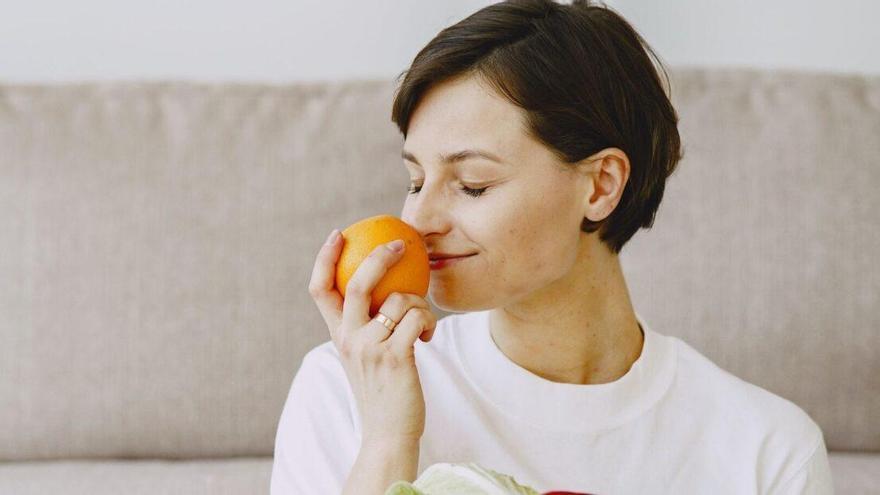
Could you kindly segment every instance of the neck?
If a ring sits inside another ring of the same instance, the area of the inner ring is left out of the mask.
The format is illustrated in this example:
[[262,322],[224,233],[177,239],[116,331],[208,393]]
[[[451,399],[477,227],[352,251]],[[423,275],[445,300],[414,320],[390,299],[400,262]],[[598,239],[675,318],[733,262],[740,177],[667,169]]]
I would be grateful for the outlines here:
[[625,375],[641,354],[643,343],[643,334],[634,313],[618,257],[603,246],[584,242],[581,251],[567,274],[521,300],[492,310],[490,314],[490,332],[498,348],[514,363],[536,375],[553,382],[577,384],[597,384],[613,382]]

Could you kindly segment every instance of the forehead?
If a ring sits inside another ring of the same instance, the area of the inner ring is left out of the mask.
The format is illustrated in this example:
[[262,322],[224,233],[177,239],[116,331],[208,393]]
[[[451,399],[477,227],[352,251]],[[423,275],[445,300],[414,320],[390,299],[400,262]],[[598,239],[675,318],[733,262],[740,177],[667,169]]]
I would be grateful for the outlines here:
[[478,148],[504,155],[517,152],[527,139],[524,130],[524,116],[523,111],[493,91],[489,85],[473,76],[463,76],[435,85],[424,94],[411,117],[404,149],[413,151],[418,157],[425,153],[442,153],[464,148]]

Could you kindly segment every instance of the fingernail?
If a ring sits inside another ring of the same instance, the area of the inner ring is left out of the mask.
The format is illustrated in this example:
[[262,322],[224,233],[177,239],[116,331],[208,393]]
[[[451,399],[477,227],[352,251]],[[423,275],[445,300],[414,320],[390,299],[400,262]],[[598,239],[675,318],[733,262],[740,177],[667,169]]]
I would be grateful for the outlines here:
[[402,239],[398,239],[388,244],[388,246],[392,251],[399,252],[403,250],[404,245],[404,241]]
[[334,229],[330,234],[327,239],[325,243],[325,244],[330,245],[332,244],[338,239],[339,233],[338,229]]

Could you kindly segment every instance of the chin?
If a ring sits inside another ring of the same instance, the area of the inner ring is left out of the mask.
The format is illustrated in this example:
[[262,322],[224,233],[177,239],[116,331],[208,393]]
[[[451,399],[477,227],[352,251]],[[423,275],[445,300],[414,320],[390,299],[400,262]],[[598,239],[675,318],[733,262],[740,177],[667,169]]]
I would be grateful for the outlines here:
[[433,290],[429,288],[428,298],[433,305],[439,309],[447,312],[458,313],[464,313],[483,310],[492,307],[483,301],[477,300],[480,298],[474,298],[472,293],[461,291],[453,293],[443,290]]

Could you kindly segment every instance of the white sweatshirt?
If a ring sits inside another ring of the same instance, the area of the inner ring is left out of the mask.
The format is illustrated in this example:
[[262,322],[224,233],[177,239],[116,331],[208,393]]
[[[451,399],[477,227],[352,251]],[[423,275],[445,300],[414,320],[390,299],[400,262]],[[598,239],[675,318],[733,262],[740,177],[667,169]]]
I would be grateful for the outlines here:
[[[426,405],[426,429],[420,443],[419,474],[435,462],[473,463],[510,476],[540,492],[567,491],[604,495],[668,493],[695,494],[833,494],[832,481],[823,434],[818,425],[797,405],[724,371],[679,338],[655,333],[636,312],[636,317],[645,335],[642,353],[625,375],[612,383],[583,385],[552,382],[519,367],[497,348],[489,330],[489,310],[448,315],[439,320],[432,342],[415,341],[415,356]],[[357,406],[333,341],[329,340],[308,352],[295,376],[278,425],[271,482],[271,495],[339,495],[357,456],[361,439],[361,425]]]

